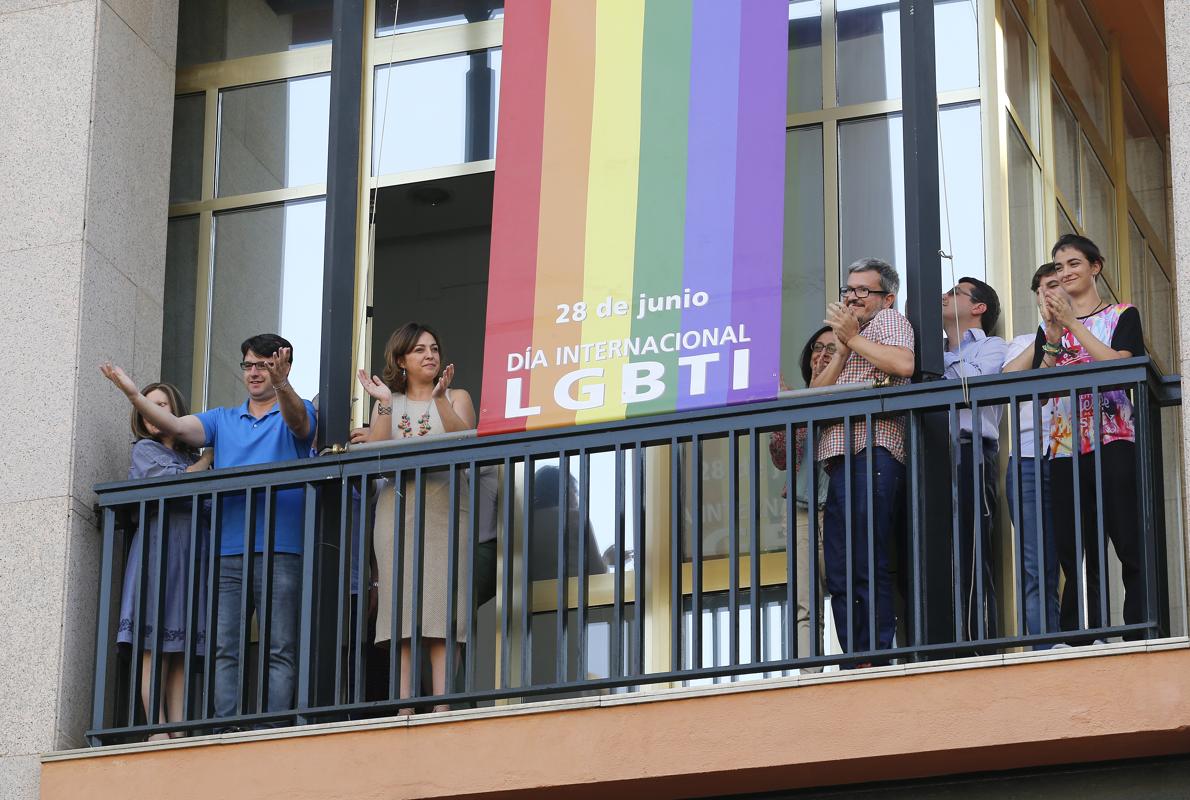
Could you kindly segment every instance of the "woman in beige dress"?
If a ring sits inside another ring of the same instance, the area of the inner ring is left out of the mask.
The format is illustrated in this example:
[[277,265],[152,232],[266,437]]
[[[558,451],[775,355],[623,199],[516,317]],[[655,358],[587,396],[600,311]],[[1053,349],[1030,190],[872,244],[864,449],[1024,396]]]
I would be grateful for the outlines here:
[[[475,409],[467,391],[450,387],[456,369],[452,363],[443,367],[438,335],[426,325],[410,322],[393,332],[386,346],[383,379],[359,371],[359,381],[375,402],[368,435],[368,441],[409,438],[475,428]],[[424,474],[424,538],[422,550],[421,635],[431,657],[433,695],[446,693],[446,641],[455,646],[464,639],[466,590],[460,577],[466,575],[462,533],[469,529],[465,472],[458,481],[459,512],[456,533],[458,563],[455,631],[447,631],[448,532],[451,507],[448,472]],[[393,572],[395,495],[391,483],[378,494],[373,541],[379,590],[376,643],[389,643],[393,627],[391,616]],[[413,544],[416,535],[414,483],[410,475],[404,482],[405,515],[402,587],[402,615],[400,637],[400,698],[412,697],[410,656]],[[434,711],[447,710],[447,706],[435,706]]]

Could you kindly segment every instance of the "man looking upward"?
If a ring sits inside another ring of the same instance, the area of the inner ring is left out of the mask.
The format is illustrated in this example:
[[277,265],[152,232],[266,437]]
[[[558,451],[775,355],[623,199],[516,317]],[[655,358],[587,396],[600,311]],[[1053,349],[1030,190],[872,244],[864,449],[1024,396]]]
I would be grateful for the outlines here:
[[[961,608],[954,611],[963,618],[963,629],[967,640],[996,637],[996,599],[991,541],[993,515],[997,504],[998,430],[1002,408],[996,404],[981,409],[977,432],[969,409],[959,412],[958,466],[959,508],[955,509],[960,519],[959,552],[952,555],[959,565]],[[962,277],[956,286],[942,296],[942,312],[947,348],[944,354],[944,378],[961,379],[999,373],[1004,362],[1007,345],[1001,337],[990,335],[1000,315],[1000,303],[996,292],[989,284],[974,278]],[[982,440],[978,480],[974,476],[974,443],[976,435]],[[977,602],[977,573],[982,573],[982,603]],[[980,559],[975,558],[975,538],[980,542]]]

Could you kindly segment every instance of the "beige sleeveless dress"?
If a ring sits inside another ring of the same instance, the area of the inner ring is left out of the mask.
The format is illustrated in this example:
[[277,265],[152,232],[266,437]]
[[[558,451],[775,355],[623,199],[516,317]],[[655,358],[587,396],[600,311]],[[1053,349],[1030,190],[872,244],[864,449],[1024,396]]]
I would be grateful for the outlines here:
[[[457,483],[459,512],[457,521],[456,623],[453,635],[447,636],[447,592],[449,563],[448,538],[451,503],[449,473],[423,473],[424,499],[424,531],[422,549],[421,614],[421,636],[428,638],[465,640],[466,622],[467,533],[469,529],[468,484],[466,471],[461,469]],[[375,640],[377,644],[388,643],[392,636],[392,611],[395,535],[394,517],[396,500],[391,479],[378,495],[374,518],[373,545],[377,563],[378,603]],[[407,639],[412,637],[413,569],[415,526],[415,485],[411,472],[406,475],[403,488],[405,525],[401,583],[401,628],[398,638]],[[407,400],[403,394],[393,394],[393,438],[398,439],[444,433],[444,427],[434,402]]]

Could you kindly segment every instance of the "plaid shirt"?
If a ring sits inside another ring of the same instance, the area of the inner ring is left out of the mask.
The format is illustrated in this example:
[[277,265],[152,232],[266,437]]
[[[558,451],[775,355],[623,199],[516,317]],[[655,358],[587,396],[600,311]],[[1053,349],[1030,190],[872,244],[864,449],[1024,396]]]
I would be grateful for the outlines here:
[[[907,318],[893,308],[880,310],[873,319],[861,328],[859,335],[878,344],[903,347],[912,351],[915,347],[914,332]],[[886,375],[857,353],[851,352],[835,384],[882,382],[895,386],[907,384],[910,379]],[[873,446],[886,448],[897,461],[904,463],[905,419],[901,416],[892,418],[877,418],[874,423]],[[845,432],[842,423],[826,428],[818,442],[817,459],[821,461],[845,454]],[[861,421],[852,423],[852,454],[859,453],[867,446],[866,424]]]

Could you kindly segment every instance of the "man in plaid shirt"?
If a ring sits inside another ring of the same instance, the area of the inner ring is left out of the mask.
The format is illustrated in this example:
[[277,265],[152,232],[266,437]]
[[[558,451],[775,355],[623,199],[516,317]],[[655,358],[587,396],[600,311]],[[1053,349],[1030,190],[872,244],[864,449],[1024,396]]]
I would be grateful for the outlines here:
[[[826,428],[818,442],[817,460],[824,464],[829,480],[823,527],[827,590],[832,596],[832,611],[841,644],[848,652],[890,648],[896,626],[891,565],[895,523],[903,501],[905,420],[901,417],[875,419],[872,432],[873,551],[875,588],[869,586],[868,541],[868,433],[863,420],[853,424],[850,445],[842,423]],[[900,385],[908,382],[914,371],[914,332],[908,320],[894,308],[900,278],[891,264],[876,258],[863,258],[849,266],[846,285],[840,292],[840,302],[829,304],[824,322],[832,327],[837,339],[837,355],[811,383],[815,387],[860,382]],[[852,452],[850,468],[851,578],[848,582],[847,483],[844,454]],[[875,602],[876,631],[869,630],[869,610]]]

